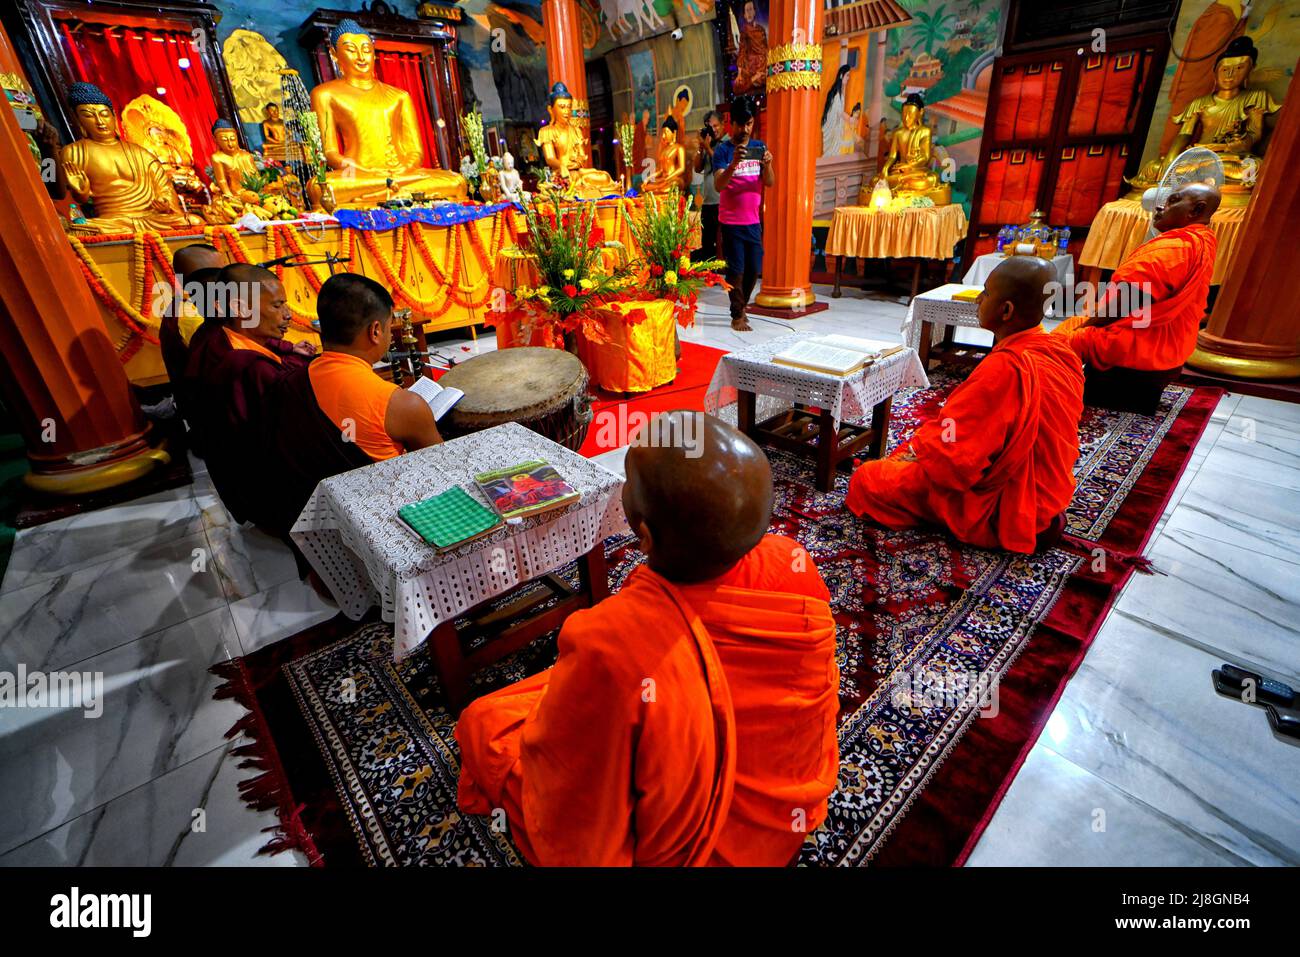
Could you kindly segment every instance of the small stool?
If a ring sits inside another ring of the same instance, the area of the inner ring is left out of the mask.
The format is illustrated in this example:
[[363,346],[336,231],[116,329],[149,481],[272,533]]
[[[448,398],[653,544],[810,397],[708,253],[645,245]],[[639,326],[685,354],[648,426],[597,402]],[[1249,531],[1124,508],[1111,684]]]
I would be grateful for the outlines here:
[[1183,366],[1167,370],[1140,370],[1118,367],[1100,371],[1089,367],[1085,369],[1084,403],[1117,411],[1148,415],[1154,415],[1158,407],[1165,387],[1180,376]]

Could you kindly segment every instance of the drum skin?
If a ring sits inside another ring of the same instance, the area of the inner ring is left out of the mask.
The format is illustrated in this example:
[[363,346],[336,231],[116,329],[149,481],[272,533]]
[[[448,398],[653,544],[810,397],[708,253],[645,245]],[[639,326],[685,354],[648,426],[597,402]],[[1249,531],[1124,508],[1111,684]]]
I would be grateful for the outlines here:
[[466,396],[438,423],[443,435],[449,438],[478,431],[508,422],[516,422],[575,451],[583,445],[592,417],[590,398],[587,393],[588,374],[581,361],[569,352],[555,349],[532,347],[520,347],[489,352],[456,365],[439,380],[439,385],[460,389]]

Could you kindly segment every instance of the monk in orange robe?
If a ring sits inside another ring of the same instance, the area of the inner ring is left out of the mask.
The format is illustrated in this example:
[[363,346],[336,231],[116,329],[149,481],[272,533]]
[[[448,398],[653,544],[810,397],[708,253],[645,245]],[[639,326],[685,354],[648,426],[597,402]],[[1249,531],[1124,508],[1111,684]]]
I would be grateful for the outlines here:
[[935,419],[917,428],[910,441],[885,460],[866,462],[852,475],[846,505],[855,515],[869,517],[893,530],[931,523],[946,527],[958,540],[978,546],[1028,554],[1058,538],[1064,526],[1063,513],[1074,492],[1073,468],[1079,455],[1078,433],[1084,381],[1080,361],[1062,338],[1045,332],[1041,324],[1055,275],[1053,265],[1036,257],[1016,256],[1000,264],[988,278],[978,301],[980,326],[994,333],[994,346],[965,382],[953,390]]
[[304,369],[287,374],[272,390],[260,438],[262,452],[277,479],[274,490],[263,489],[269,512],[268,529],[286,536],[318,482],[329,476],[442,442],[436,420],[426,400],[380,377],[372,367],[387,354],[391,340],[393,301],[387,290],[374,280],[355,274],[335,274],[324,282],[316,300],[323,351]]
[[458,804],[466,814],[505,812],[511,835],[527,860],[536,865],[784,865],[794,859],[807,833],[821,824],[837,775],[838,672],[828,590],[806,552],[791,539],[766,534],[773,501],[770,467],[759,446],[719,420],[692,411],[658,415],[640,432],[627,456],[623,508],[647,558],[617,594],[567,619],[558,636],[559,658],[551,669],[479,699],[461,713],[456,732],[462,753]]
[[1218,189],[1211,184],[1195,183],[1177,189],[1154,211],[1153,226],[1160,234],[1135,249],[1116,270],[1093,315],[1073,316],[1054,331],[1066,339],[1091,372],[1117,368],[1148,371],[1177,371],[1193,353],[1205,309],[1217,251],[1217,238],[1208,225],[1221,200]]

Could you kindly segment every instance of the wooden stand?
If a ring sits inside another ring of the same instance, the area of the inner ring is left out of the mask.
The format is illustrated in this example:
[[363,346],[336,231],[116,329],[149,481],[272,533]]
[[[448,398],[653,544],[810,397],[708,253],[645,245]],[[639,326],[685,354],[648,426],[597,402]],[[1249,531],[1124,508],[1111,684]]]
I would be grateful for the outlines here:
[[[506,595],[479,604],[460,617],[468,619],[466,627],[457,628],[455,620],[448,620],[437,626],[430,636],[429,647],[438,676],[446,694],[448,710],[457,717],[470,699],[469,679],[473,673],[524,647],[537,638],[560,627],[572,612],[595,605],[609,594],[603,540],[599,542],[579,560],[580,589],[575,590],[556,574],[549,574],[519,586]],[[545,609],[541,607],[556,598],[560,599]],[[539,585],[542,589],[534,594],[527,594]],[[478,646],[465,653],[476,641]]]
[[737,420],[739,429],[758,442],[768,444],[787,452],[812,458],[816,461],[815,488],[822,492],[832,492],[836,470],[845,462],[850,462],[860,450],[867,448],[867,457],[878,459],[884,457],[893,395],[874,406],[869,428],[842,422],[836,430],[831,412],[825,409],[816,410],[800,405],[760,423],[755,423],[756,395],[741,389],[738,393]]

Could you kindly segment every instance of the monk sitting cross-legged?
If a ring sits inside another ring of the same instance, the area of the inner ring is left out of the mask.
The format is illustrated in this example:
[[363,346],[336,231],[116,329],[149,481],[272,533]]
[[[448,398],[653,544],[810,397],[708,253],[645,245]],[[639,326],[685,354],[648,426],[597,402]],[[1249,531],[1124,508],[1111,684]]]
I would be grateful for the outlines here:
[[1079,454],[1078,428],[1082,410],[1083,375],[1080,362],[1063,338],[1046,333],[1041,324],[1050,284],[1056,280],[1054,266],[1039,258],[1016,256],[999,265],[988,278],[977,303],[980,326],[994,334],[995,345],[964,383],[954,389],[935,418],[919,427],[908,442],[887,459],[865,463],[852,475],[846,504],[851,511],[895,530],[929,523],[946,527],[958,540],[974,545],[1028,554],[1059,536],[1064,524],[1062,515],[1074,491],[1073,469]]
[[790,539],[766,534],[774,497],[768,461],[753,441],[714,418],[690,411],[656,416],[638,435],[627,455],[623,508],[648,562],[635,570],[619,593],[569,617],[559,633],[557,663],[546,671],[476,700],[461,714],[456,732],[462,753],[458,806],[469,814],[505,813],[513,840],[529,862],[540,865],[786,865],[822,818],[839,769],[836,730],[838,674],[828,590],[806,552]]
[[389,293],[375,281],[356,274],[336,274],[325,281],[318,294],[317,307],[323,351],[308,367],[285,376],[275,387],[262,434],[263,450],[278,476],[271,503],[271,531],[286,535],[318,482],[329,476],[442,442],[432,410],[420,396],[380,377],[372,368],[390,349],[393,301]]
[[1054,333],[1065,338],[1085,364],[1088,382],[1087,402],[1151,414],[1166,383],[1174,378],[1195,349],[1200,322],[1204,314],[1217,251],[1217,238],[1208,225],[1219,205],[1220,193],[1212,184],[1194,183],[1173,191],[1155,211],[1153,225],[1160,234],[1137,248],[1122,262],[1092,314],[1068,318]]

